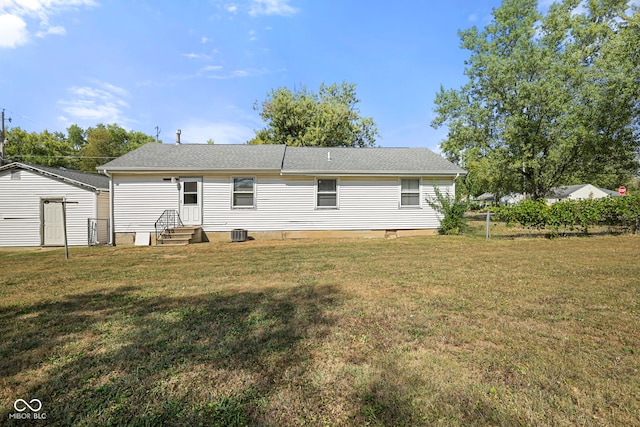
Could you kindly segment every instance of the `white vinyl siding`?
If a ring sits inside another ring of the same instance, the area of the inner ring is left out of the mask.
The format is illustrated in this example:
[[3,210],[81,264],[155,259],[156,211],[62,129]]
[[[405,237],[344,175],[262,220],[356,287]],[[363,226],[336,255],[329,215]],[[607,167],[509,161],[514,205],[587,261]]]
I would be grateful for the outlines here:
[[77,203],[69,203],[66,207],[68,245],[87,245],[88,239],[88,218],[95,218],[97,214],[96,193],[28,170],[20,170],[20,180],[15,179],[15,175],[9,172],[0,174],[0,246],[40,246],[42,242],[41,231],[42,211],[42,201],[46,199],[63,199]]
[[[427,229],[436,229],[439,225],[438,215],[431,208],[417,209],[401,209],[399,205],[399,177],[336,177],[339,209],[317,209],[316,176],[254,175],[253,209],[238,209],[233,207],[233,179],[243,175],[203,175],[202,190],[202,226],[205,231],[229,231],[239,228],[255,231],[344,230]],[[167,174],[155,176],[114,176],[115,232],[153,232],[155,222],[165,209],[178,209],[179,191],[175,184],[162,180]],[[433,180],[429,177],[421,177],[421,197],[434,196],[433,186],[437,184],[442,191],[453,191],[452,179]]]
[[[438,215],[430,208],[420,209],[400,209],[398,202],[398,177],[340,177],[338,185],[340,209],[316,209],[316,177],[281,176],[258,176],[256,180],[256,210],[230,209],[228,201],[229,187],[229,177],[205,176],[203,186],[203,226],[205,231],[228,231],[238,227],[256,231],[306,230],[431,229],[439,227]],[[443,192],[453,188],[451,180],[432,181],[425,177],[422,181],[423,192],[422,196],[434,195],[433,184],[437,184]]]
[[113,174],[113,195],[114,213],[113,224],[115,232],[155,232],[154,224],[165,210],[178,210],[180,203],[180,182],[171,182],[170,175],[136,176],[122,176]]

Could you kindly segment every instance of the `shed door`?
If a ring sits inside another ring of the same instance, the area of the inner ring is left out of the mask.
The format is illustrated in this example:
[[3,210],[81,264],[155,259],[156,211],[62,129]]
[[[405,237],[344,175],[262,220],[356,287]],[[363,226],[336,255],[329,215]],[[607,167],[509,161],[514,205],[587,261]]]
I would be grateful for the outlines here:
[[64,246],[64,228],[62,210],[63,208],[62,203],[45,203],[43,200],[43,214],[42,219],[43,245],[48,246]]
[[182,177],[180,179],[180,216],[184,225],[201,225],[202,223],[201,213],[202,209],[202,178]]

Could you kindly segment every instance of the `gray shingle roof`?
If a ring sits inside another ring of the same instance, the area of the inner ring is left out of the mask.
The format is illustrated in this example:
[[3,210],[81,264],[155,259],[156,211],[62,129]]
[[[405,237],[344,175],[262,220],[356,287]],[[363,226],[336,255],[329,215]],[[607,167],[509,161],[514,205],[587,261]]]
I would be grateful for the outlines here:
[[[546,197],[549,198],[568,198],[571,194],[590,184],[576,184],[578,185],[573,185],[554,187],[550,189]],[[614,191],[602,188],[596,187],[597,188],[610,196],[616,197],[621,195],[619,193]]]
[[253,170],[280,170],[284,153],[285,147],[280,145],[246,145],[232,144],[228,145],[188,144],[173,145],[153,143],[149,143],[97,168],[101,170],[113,171],[144,170],[172,171],[200,170],[212,171]]
[[174,145],[149,143],[133,151],[98,168],[107,171],[253,171],[268,170],[277,171],[283,174],[326,174],[411,175],[446,175],[465,174],[464,170],[453,164],[426,148],[338,148],[316,147],[287,147],[283,145],[220,145],[190,144]]
[[549,193],[547,197],[554,198],[566,198],[576,191],[587,185],[588,184],[576,184],[578,185],[573,185],[554,187],[550,189],[548,193]]
[[382,175],[386,174],[415,175],[422,175],[426,173],[437,175],[446,175],[465,174],[465,171],[426,148],[340,148],[318,147],[287,147],[282,170],[283,174],[311,173],[344,174],[367,174]]
[[90,189],[91,191],[100,190],[104,191],[109,189],[109,179],[107,176],[62,168],[49,167],[45,166],[28,164],[26,163],[14,162],[0,168],[0,172],[5,170],[18,169],[22,169],[29,170],[36,173],[66,182],[70,184]]

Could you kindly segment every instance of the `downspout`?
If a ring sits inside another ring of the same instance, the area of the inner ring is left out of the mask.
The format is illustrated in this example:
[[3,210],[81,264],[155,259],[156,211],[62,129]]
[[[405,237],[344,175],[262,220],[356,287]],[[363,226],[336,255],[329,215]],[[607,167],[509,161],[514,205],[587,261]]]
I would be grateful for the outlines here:
[[106,170],[102,170],[103,174],[109,178],[109,245],[115,246],[115,237],[114,216],[114,191],[113,178]]
[[456,191],[456,181],[460,175],[460,173],[456,173],[456,175],[453,181],[453,193],[455,199]]

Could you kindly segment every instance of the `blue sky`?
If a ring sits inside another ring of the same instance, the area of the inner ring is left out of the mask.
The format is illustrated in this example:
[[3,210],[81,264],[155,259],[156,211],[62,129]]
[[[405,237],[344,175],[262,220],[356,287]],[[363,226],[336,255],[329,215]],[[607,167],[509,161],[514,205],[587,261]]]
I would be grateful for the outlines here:
[[72,123],[86,128],[101,123],[117,123],[125,128],[156,136],[156,125],[165,144],[175,142],[175,129],[182,129],[182,143],[205,143],[210,137],[217,143],[243,143],[264,125],[253,105],[261,102],[272,89],[283,86],[294,88],[303,85],[316,92],[321,83],[355,82],[361,115],[374,118],[381,136],[376,144],[386,147],[426,147],[437,151],[447,129],[431,129],[435,94],[440,87],[457,88],[464,84],[464,62],[469,53],[459,48],[458,30],[473,26],[484,27],[491,19],[491,10],[500,6],[500,0],[460,0],[438,1],[397,0],[393,2],[354,0],[192,0],[174,1],[152,0],[0,0],[0,106],[12,120],[9,126],[18,126],[28,131],[64,131]]

